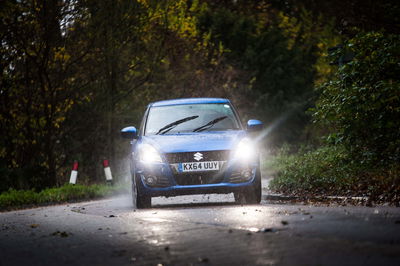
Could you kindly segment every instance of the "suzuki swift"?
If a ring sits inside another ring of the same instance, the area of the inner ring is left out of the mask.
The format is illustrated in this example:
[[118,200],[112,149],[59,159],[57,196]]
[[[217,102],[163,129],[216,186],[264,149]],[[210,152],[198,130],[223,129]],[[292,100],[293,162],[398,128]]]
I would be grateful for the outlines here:
[[122,137],[130,139],[132,147],[131,154],[131,168],[133,204],[138,208],[146,208],[151,207],[151,197],[214,193],[233,193],[236,201],[240,203],[259,203],[261,199],[261,177],[257,145],[253,142],[255,135],[262,127],[262,123],[257,120],[248,120],[246,128],[243,127],[236,111],[228,99],[216,98],[190,98],[155,102],[148,105],[139,130],[132,126],[126,127],[121,130]]

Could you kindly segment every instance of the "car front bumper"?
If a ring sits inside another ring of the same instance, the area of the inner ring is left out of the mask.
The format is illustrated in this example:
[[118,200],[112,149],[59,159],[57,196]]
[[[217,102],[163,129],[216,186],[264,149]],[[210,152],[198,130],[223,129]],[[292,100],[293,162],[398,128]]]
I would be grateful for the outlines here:
[[[252,188],[256,183],[258,177],[259,179],[259,166],[257,162],[242,164],[244,163],[226,162],[221,170],[210,173],[201,172],[191,173],[190,178],[203,177],[207,175],[210,182],[182,185],[179,180],[185,179],[185,176],[189,178],[188,174],[176,172],[172,164],[160,163],[155,163],[150,165],[146,165],[138,161],[135,168],[134,176],[136,176],[137,184],[139,187],[140,194],[153,197],[160,196],[172,196],[183,195],[221,193],[226,193],[237,192]],[[152,183],[147,182],[149,177],[156,181]]]

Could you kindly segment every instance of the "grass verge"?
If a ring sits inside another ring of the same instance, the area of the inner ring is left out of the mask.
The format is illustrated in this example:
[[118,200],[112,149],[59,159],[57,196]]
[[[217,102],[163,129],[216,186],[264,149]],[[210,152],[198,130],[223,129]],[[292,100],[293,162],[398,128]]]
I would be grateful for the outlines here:
[[316,196],[366,196],[370,198],[374,201],[384,201],[399,204],[400,198],[400,166],[395,164],[386,166],[366,165],[352,159],[343,147],[338,146],[326,146],[313,150],[304,149],[294,154],[290,154],[287,147],[282,149],[265,163],[267,167],[271,169],[274,177],[270,184],[270,189],[276,192],[292,195],[311,197]]
[[114,186],[104,185],[98,185],[98,184],[86,186],[82,185],[76,185],[66,184],[60,187],[45,189],[39,192],[35,192],[34,190],[10,190],[0,194],[0,211],[22,208],[28,206],[43,205],[67,202],[81,201],[104,197],[110,196],[123,190],[123,186],[119,185]]

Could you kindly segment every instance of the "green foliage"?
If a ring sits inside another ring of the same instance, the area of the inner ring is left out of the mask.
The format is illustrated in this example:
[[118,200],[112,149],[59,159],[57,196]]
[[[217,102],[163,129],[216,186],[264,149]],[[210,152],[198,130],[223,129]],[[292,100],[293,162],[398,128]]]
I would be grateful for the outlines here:
[[[57,184],[57,171],[65,162],[65,145],[60,143],[65,140],[66,130],[65,120],[72,109],[81,102],[85,92],[82,88],[83,79],[79,67],[84,62],[88,41],[78,38],[78,34],[67,31],[67,19],[73,17],[74,12],[82,12],[79,6],[67,1],[60,2],[23,0],[25,1],[2,1],[0,26],[2,41],[0,63],[1,77],[0,82],[0,124],[2,135],[0,142],[0,158],[2,162],[1,168],[6,168],[3,178],[11,181],[7,186],[17,188],[43,188],[47,186],[53,186]],[[82,21],[75,20],[74,27],[79,27]]]
[[295,194],[315,196],[337,195],[340,196],[368,196],[375,200],[399,201],[400,185],[400,169],[398,165],[393,165],[390,167],[377,167],[373,169],[366,169],[365,166],[358,162],[353,160],[344,147],[340,145],[327,146],[314,150],[301,150],[295,154],[290,154],[287,149],[281,149],[276,156],[269,158],[268,167],[273,170],[275,178],[270,182],[270,188],[276,191],[291,194]]
[[[121,168],[119,162],[127,145],[117,142],[119,128],[131,124],[138,125],[144,108],[149,102],[161,98],[191,96],[196,89],[201,92],[197,85],[203,82],[203,88],[209,88],[211,81],[205,83],[199,73],[214,73],[213,69],[207,70],[219,49],[210,48],[206,36],[201,36],[197,30],[195,13],[202,7],[197,1],[189,2],[181,0],[164,2],[154,1],[111,1],[41,1],[25,0],[16,2],[7,0],[2,3],[0,24],[2,41],[0,63],[2,74],[0,81],[0,124],[2,135],[0,142],[0,171],[5,182],[0,186],[0,192],[11,188],[25,189],[32,188],[39,189],[64,183],[68,177],[72,161],[77,160],[81,163],[80,178],[89,176],[93,179],[104,179],[100,163],[105,158],[111,160],[112,168],[116,170]],[[188,84],[188,80],[193,80],[192,84]],[[182,94],[183,87],[187,95]],[[170,93],[171,88],[177,91]]]
[[400,159],[400,95],[400,67],[398,61],[400,57],[400,39],[398,35],[385,34],[381,32],[360,33],[360,34],[349,40],[333,54],[333,61],[339,63],[336,77],[320,86],[320,96],[313,111],[317,125],[330,133],[326,138],[327,144],[315,150],[307,151],[301,151],[295,154],[290,154],[286,151],[281,151],[270,163],[270,167],[276,170],[276,177],[271,183],[271,188],[280,192],[307,195],[352,195],[369,196],[374,200],[381,200],[398,202],[400,190],[400,169],[398,163]]
[[268,144],[277,146],[284,142],[296,142],[301,138],[304,127],[310,120],[310,116],[304,111],[313,105],[314,93],[313,85],[315,81],[330,73],[330,66],[318,59],[326,48],[337,41],[334,37],[331,23],[326,23],[322,27],[321,18],[314,18],[307,10],[302,9],[300,18],[291,17],[278,10],[269,7],[262,1],[252,7],[240,2],[230,7],[215,5],[199,14],[199,26],[202,31],[210,33],[212,41],[218,44],[222,44],[226,51],[225,55],[231,65],[244,71],[241,82],[248,90],[242,90],[242,97],[250,99],[247,109],[243,110],[247,117],[257,117],[270,126],[276,119],[281,121],[280,126],[268,138]]
[[346,42],[344,46],[335,53],[335,60],[339,62],[353,54],[353,59],[339,67],[336,78],[320,87],[321,94],[314,113],[316,120],[321,124],[330,128],[332,132],[327,139],[330,143],[343,144],[354,157],[354,159],[366,164],[391,164],[400,161],[400,67],[399,63],[400,53],[400,35],[387,35],[381,32],[370,32],[360,34]]
[[[327,7],[337,4],[332,1],[320,9],[311,1],[223,1],[179,0],[165,1],[145,0],[63,1],[5,0],[0,5],[0,36],[2,43],[0,50],[0,126],[2,134],[0,141],[0,191],[6,191],[10,188],[24,189],[53,187],[67,182],[73,160],[80,161],[79,177],[83,184],[104,179],[100,163],[105,158],[111,160],[111,167],[116,175],[127,170],[128,143],[119,140],[119,129],[128,125],[138,126],[145,106],[150,102],[162,99],[186,97],[229,97],[238,108],[244,119],[259,118],[268,126],[277,125],[268,137],[269,145],[278,145],[286,141],[295,143],[308,137],[303,132],[311,117],[303,111],[312,106],[317,95],[313,86],[328,80],[334,68],[323,59],[327,49],[341,42],[341,37],[335,30],[340,28]],[[344,50],[355,50],[356,60],[342,67],[337,79],[325,84],[322,88],[316,118],[327,123],[333,134],[328,138],[333,142],[341,144],[370,161],[379,154],[393,161],[398,160],[398,124],[394,118],[398,113],[398,74],[395,59],[398,54],[398,37],[372,33],[370,37],[357,37],[347,43]],[[371,135],[363,133],[366,122],[370,128]],[[390,16],[384,16],[386,22],[398,19]],[[380,10],[393,5],[378,4]],[[360,18],[356,24],[363,24],[365,18]]]
[[285,1],[277,0],[263,0],[268,2],[271,6],[276,7],[295,17],[299,16],[298,10],[303,7],[305,8],[314,14],[328,18],[335,18],[335,26],[343,35],[350,35],[359,30],[372,31],[380,30],[384,28],[387,32],[394,33],[399,33],[400,29],[400,19],[398,15],[400,12],[400,8],[399,1],[395,0],[366,1],[364,0],[348,0],[344,1],[330,0],[321,1],[309,0],[289,0]]
[[116,186],[114,187],[106,185],[93,185],[87,186],[66,184],[66,185],[56,188],[45,189],[39,192],[35,192],[34,190],[17,190],[11,189],[0,194],[0,210],[11,209],[27,206],[49,204],[83,200],[86,200],[103,197],[110,196],[121,190],[122,186]]
[[[300,151],[296,154],[289,154],[288,150],[283,149],[273,158],[269,164],[271,168],[275,170],[277,178],[273,179],[271,183],[271,188],[279,191],[283,191],[293,193],[299,192],[314,193],[314,192],[321,193],[337,190],[338,191],[346,191],[345,187],[349,185],[348,179],[351,175],[345,167],[347,158],[343,148],[333,147],[324,147],[314,151]],[[345,176],[341,175],[345,172]]]

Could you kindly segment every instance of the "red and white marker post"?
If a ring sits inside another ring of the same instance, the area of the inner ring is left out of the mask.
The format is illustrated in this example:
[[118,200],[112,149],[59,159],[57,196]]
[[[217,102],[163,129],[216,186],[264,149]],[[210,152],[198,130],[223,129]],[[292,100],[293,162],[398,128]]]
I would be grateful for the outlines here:
[[108,183],[112,183],[112,178],[113,180],[111,170],[109,165],[109,161],[105,159],[104,161],[103,159],[103,165],[106,178],[106,180]]
[[70,182],[68,183],[72,184],[76,184],[76,181],[78,173],[78,162],[76,161],[74,161],[70,177]]

